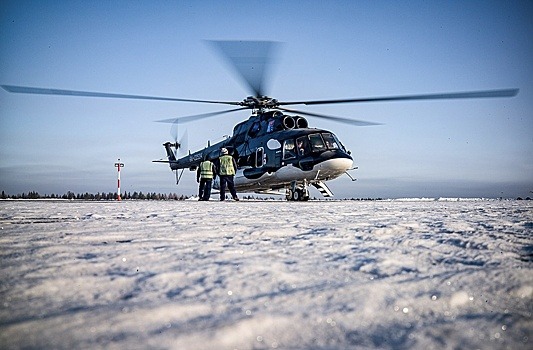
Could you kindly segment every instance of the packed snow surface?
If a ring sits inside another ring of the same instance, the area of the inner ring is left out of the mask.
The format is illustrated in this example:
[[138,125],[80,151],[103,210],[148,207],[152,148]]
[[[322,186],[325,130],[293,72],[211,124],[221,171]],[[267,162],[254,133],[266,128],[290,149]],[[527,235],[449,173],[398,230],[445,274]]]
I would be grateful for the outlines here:
[[408,200],[365,202],[348,201],[288,202],[264,201],[217,202],[171,201],[98,202],[62,201],[0,201],[0,301],[0,348],[202,349],[532,349],[533,275],[533,202],[525,201]]

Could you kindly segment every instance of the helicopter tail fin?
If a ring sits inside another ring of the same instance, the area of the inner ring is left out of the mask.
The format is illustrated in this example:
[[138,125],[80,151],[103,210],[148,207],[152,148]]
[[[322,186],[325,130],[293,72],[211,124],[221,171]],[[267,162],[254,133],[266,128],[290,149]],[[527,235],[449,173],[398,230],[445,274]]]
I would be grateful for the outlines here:
[[175,162],[176,160],[175,154],[174,153],[171,147],[172,144],[170,142],[166,142],[166,143],[162,145],[164,146],[166,151],[168,160],[171,162]]

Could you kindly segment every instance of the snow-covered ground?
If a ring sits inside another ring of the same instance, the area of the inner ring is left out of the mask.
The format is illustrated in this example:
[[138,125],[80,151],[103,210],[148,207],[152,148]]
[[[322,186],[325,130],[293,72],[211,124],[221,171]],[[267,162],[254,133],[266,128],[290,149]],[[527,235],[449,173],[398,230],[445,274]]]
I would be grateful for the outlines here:
[[29,348],[192,349],[531,349],[533,344],[533,203],[529,201],[407,201],[372,202],[328,201],[302,203],[253,201],[229,202],[155,202],[0,201],[0,349]]

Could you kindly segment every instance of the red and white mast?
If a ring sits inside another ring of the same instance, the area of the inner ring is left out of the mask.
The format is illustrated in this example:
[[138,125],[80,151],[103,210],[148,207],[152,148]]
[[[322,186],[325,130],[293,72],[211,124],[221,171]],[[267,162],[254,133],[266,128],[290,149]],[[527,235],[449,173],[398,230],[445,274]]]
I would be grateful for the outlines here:
[[124,164],[120,162],[120,160],[119,158],[117,163],[115,163],[115,166],[118,170],[117,190],[117,200],[120,201],[121,199],[120,182],[120,171],[121,167],[124,167]]

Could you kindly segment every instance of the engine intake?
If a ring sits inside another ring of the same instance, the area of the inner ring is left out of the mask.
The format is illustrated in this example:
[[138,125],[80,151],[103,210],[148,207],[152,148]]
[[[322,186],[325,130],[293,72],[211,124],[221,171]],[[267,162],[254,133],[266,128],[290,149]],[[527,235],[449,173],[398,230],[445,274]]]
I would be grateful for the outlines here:
[[293,117],[287,116],[285,116],[283,120],[283,125],[285,129],[294,129],[296,125],[296,123]]
[[298,116],[296,117],[295,118],[295,122],[296,128],[308,128],[308,122],[305,118]]

